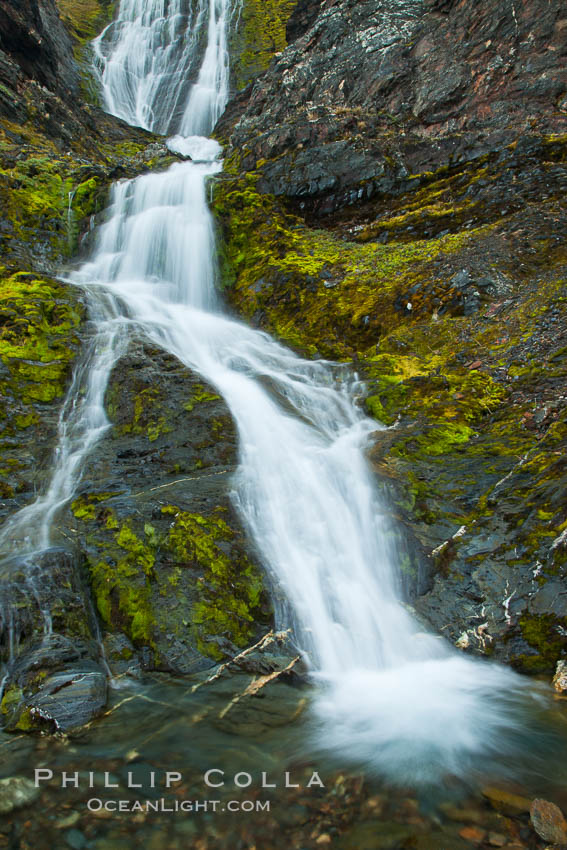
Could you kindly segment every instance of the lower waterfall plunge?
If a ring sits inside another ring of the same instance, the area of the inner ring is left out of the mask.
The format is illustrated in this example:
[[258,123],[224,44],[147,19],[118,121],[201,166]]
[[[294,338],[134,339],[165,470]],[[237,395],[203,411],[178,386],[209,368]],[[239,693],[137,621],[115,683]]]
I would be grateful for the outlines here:
[[0,538],[4,550],[32,551],[48,547],[53,516],[73,495],[80,479],[82,463],[108,425],[103,404],[107,380],[130,334],[153,341],[219,389],[230,409],[240,431],[240,467],[234,483],[234,501],[269,573],[287,602],[279,616],[294,628],[295,639],[320,687],[314,706],[320,745],[397,782],[412,784],[435,782],[447,775],[465,777],[504,761],[514,750],[514,738],[521,728],[521,705],[540,698],[520,677],[502,667],[466,658],[436,636],[422,632],[400,599],[395,556],[388,546],[387,522],[364,454],[369,436],[379,426],[360,412],[353,399],[353,381],[338,380],[332,364],[302,360],[264,334],[224,315],[215,290],[216,270],[214,228],[206,200],[206,183],[222,169],[218,144],[192,134],[210,131],[226,99],[225,47],[226,19],[212,16],[215,9],[226,12],[229,4],[212,1],[209,22],[209,48],[180,126],[182,134],[169,144],[194,160],[114,186],[106,223],[100,227],[95,255],[70,280],[85,290],[97,333],[69,391],[60,422],[60,441],[51,483],[42,497],[8,521]]

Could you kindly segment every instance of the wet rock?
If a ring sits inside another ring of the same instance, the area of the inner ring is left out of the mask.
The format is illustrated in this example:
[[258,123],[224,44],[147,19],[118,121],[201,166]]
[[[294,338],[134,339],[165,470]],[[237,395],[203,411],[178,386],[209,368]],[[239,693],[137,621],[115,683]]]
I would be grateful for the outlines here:
[[406,840],[410,839],[414,831],[412,827],[397,823],[383,820],[370,820],[351,829],[334,843],[341,850],[386,850],[393,850],[403,845]]
[[567,661],[558,661],[555,675],[553,679],[553,685],[556,691],[561,694],[567,694]]
[[473,844],[478,845],[483,842],[487,835],[486,830],[480,828],[476,826],[467,826],[462,828],[459,832],[460,837]]
[[95,623],[80,555],[76,552],[61,548],[52,548],[41,552],[8,558],[0,566],[0,624],[3,638],[2,657],[7,664],[17,662],[19,669],[36,669],[65,661],[73,650],[72,646],[86,646],[95,653],[94,634]]
[[504,846],[507,842],[507,837],[501,833],[495,832],[490,832],[488,836],[488,842],[490,846],[499,848]]
[[457,289],[465,289],[470,286],[472,282],[470,274],[467,270],[463,269],[450,279],[450,284]]
[[542,799],[535,799],[532,804],[530,810],[530,817],[533,828],[542,839],[556,845],[567,845],[567,822],[558,806],[552,803]]
[[106,672],[92,663],[82,665],[56,673],[43,680],[39,688],[32,698],[26,699],[26,706],[32,724],[44,725],[53,725],[56,730],[66,732],[84,726],[99,714],[106,704],[107,692]]
[[30,731],[34,729],[65,730],[82,725],[98,714],[106,702],[106,673],[99,665],[98,631],[80,555],[65,549],[53,548],[30,556],[12,558],[3,562],[0,586],[2,605],[3,662],[8,670],[1,710],[4,722],[9,730]]
[[78,811],[74,811],[67,815],[57,819],[54,824],[57,829],[69,829],[75,825],[79,821],[81,816]]
[[217,392],[173,357],[153,346],[134,342],[112,371],[105,401],[113,426],[86,464],[81,490],[63,518],[65,534],[86,541],[85,554],[91,577],[94,602],[105,630],[114,635],[104,639],[111,670],[118,675],[152,669],[187,674],[207,669],[255,641],[270,627],[270,611],[257,561],[229,499],[230,476],[237,463],[237,436],[230,413]]
[[80,831],[76,829],[71,829],[66,832],[64,836],[67,845],[74,850],[82,850],[87,844],[87,839],[84,834]]
[[207,688],[222,702],[214,721],[216,727],[228,733],[246,736],[259,736],[271,729],[291,725],[302,716],[307,707],[307,696],[305,690],[307,683],[306,670],[291,642],[289,632],[270,632],[256,644],[217,668],[211,676],[199,683],[198,688]]
[[0,815],[6,815],[16,809],[22,808],[30,805],[39,797],[40,791],[31,780],[20,776],[0,779]]
[[529,812],[531,807],[531,801],[523,796],[509,792],[499,788],[485,787],[482,791],[483,796],[486,797],[495,809],[505,814],[514,815]]
[[135,678],[139,678],[142,673],[142,666],[134,646],[125,634],[121,633],[107,633],[104,636],[103,641],[104,653],[106,661],[111,671],[114,676],[129,676]]

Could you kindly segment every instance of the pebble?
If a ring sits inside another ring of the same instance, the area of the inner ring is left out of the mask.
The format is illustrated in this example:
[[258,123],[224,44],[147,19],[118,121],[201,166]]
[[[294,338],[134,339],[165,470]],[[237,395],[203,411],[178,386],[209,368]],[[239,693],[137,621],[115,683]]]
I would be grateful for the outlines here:
[[478,827],[472,826],[467,826],[460,830],[459,833],[460,837],[474,844],[481,844],[486,836],[486,831]]
[[168,843],[168,833],[159,829],[155,829],[148,838],[145,839],[145,846],[146,850],[164,850],[172,845]]
[[491,846],[501,848],[505,846],[507,842],[507,839],[505,835],[499,833],[491,832],[488,837],[488,842]]
[[470,808],[461,808],[451,803],[442,803],[439,807],[445,817],[452,821],[459,823],[474,824],[482,824],[486,819],[486,812]]
[[530,816],[532,825],[537,834],[544,840],[559,845],[567,844],[567,822],[558,806],[552,803],[542,799],[535,799],[532,804],[530,811]]
[[57,820],[54,825],[56,829],[66,829],[74,826],[80,819],[80,814],[77,810],[64,817]]
[[39,788],[36,788],[32,781],[24,777],[12,777],[0,780],[0,814],[7,814],[16,809],[30,805],[39,796],[40,792]]
[[567,661],[558,661],[555,675],[553,679],[553,685],[557,693],[563,694],[567,694]]
[[83,850],[87,843],[87,840],[83,833],[75,829],[70,829],[65,835],[65,839],[68,846],[74,850]]
[[484,787],[482,791],[483,796],[488,799],[494,808],[505,813],[516,814],[530,812],[531,801],[527,798],[497,788],[489,787]]

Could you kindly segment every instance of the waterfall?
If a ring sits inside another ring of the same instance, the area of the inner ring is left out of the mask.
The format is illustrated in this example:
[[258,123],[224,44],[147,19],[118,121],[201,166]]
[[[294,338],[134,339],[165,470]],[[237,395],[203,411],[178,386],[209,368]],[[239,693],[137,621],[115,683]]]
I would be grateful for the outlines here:
[[[401,601],[395,555],[388,544],[388,521],[364,453],[377,422],[367,419],[354,402],[354,383],[328,363],[303,360],[264,334],[226,316],[217,295],[214,230],[206,199],[206,182],[223,168],[217,143],[191,134],[210,133],[227,97],[226,31],[232,8],[228,0],[212,0],[208,5],[208,45],[194,86],[186,93],[186,108],[179,109],[185,70],[190,67],[206,14],[205,3],[199,2],[193,19],[183,0],[121,0],[117,19],[96,42],[105,100],[113,113],[156,130],[166,127],[181,132],[170,144],[192,155],[193,162],[175,164],[163,173],[150,174],[114,185],[107,222],[99,229],[95,253],[71,279],[86,291],[97,335],[69,391],[60,426],[60,442],[51,483],[42,497],[10,522],[9,537],[24,546],[16,526],[26,527],[28,549],[49,544],[49,525],[60,506],[70,499],[80,477],[81,462],[108,425],[102,406],[105,385],[128,332],[148,338],[204,377],[223,395],[237,424],[240,437],[240,465],[233,484],[235,503],[270,575],[288,602],[278,615],[294,628],[295,637],[319,686],[312,710],[318,722],[320,743],[349,758],[358,759],[394,781],[406,783],[433,782],[446,775],[466,776],[482,763],[507,756],[507,736],[518,730],[514,702],[525,691],[521,679],[507,669],[467,658],[417,624]],[[191,34],[183,28],[192,20]]]
[[[233,11],[240,5],[227,0],[120,0],[116,18],[93,43],[95,69],[98,73],[106,111],[134,125],[165,134],[176,128],[186,135],[197,133],[207,134],[217,121],[228,100],[229,59],[226,41],[228,25]],[[205,51],[200,69],[196,66],[202,45]]]

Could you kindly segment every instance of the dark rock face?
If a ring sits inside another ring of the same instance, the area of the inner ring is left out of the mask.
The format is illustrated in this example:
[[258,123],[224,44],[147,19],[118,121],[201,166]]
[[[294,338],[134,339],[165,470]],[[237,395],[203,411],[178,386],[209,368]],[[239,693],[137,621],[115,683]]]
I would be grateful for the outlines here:
[[295,41],[311,28],[319,13],[323,0],[298,0],[286,24],[286,39],[289,45]]
[[0,49],[4,54],[4,61],[8,60],[19,68],[25,76],[38,82],[52,91],[70,97],[78,95],[79,79],[78,70],[73,60],[72,46],[70,38],[60,19],[55,0],[20,0],[16,5],[8,0],[3,0],[0,4]]
[[488,151],[504,147],[528,129],[559,133],[567,119],[559,104],[566,91],[561,66],[565,48],[564,23],[558,2],[534,4],[499,2],[425,4],[419,0],[404,2],[344,2],[325,3],[314,25],[282,54],[265,76],[256,82],[249,104],[233,133],[232,144],[243,151],[242,167],[253,170],[257,160],[270,160],[263,165],[261,190],[301,200],[308,209],[312,203],[327,212],[385,190],[402,177],[481,156]]

